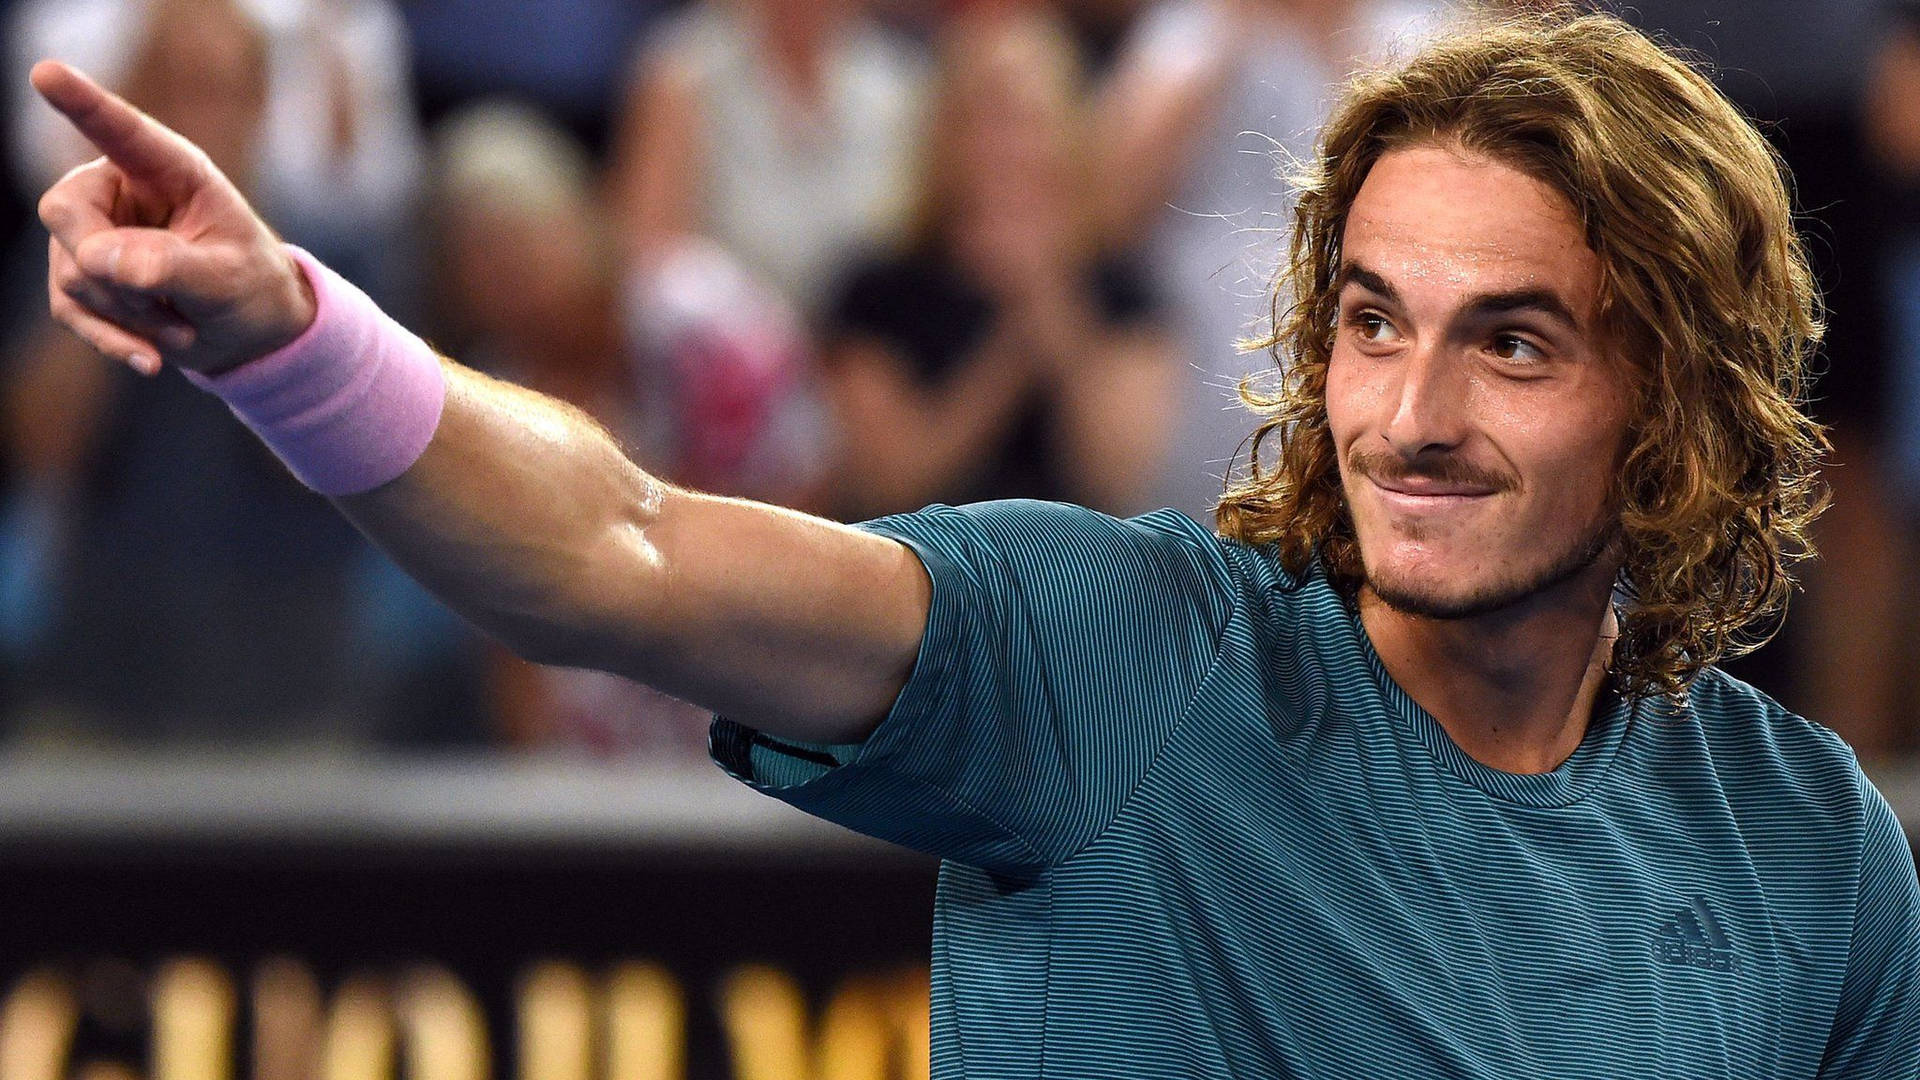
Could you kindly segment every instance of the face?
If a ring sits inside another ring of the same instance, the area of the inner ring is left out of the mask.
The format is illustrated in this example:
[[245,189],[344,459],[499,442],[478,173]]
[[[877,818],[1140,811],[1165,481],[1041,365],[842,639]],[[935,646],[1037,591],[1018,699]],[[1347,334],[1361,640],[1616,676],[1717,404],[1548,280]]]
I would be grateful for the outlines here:
[[1450,620],[1504,610],[1568,587],[1606,585],[1616,568],[1614,484],[1630,411],[1627,369],[1603,344],[1594,317],[1602,269],[1568,203],[1549,187],[1510,167],[1434,146],[1390,151],[1375,164],[1351,208],[1343,239],[1338,324],[1326,388],[1329,424],[1370,590],[1397,611]]

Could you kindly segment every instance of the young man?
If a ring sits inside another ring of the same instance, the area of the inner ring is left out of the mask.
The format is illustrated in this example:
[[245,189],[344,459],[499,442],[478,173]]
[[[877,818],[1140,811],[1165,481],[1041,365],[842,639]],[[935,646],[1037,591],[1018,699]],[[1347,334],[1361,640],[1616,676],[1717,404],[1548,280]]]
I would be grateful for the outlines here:
[[100,349],[151,373],[170,360],[222,395],[299,473],[448,600],[532,658],[615,669],[716,709],[714,756],[748,783],[813,812],[944,857],[935,940],[935,1072],[942,1077],[1920,1077],[1920,885],[1896,819],[1838,740],[1708,666],[1784,598],[1787,565],[1819,505],[1812,472],[1821,437],[1794,406],[1818,323],[1781,176],[1762,140],[1701,77],[1614,19],[1561,13],[1484,26],[1434,44],[1401,69],[1360,80],[1334,115],[1302,195],[1274,345],[1288,368],[1260,436],[1279,452],[1222,503],[1220,538],[1165,510],[1125,521],[1046,502],[937,507],[851,527],[676,489],[643,475],[574,410],[443,363],[304,255],[284,250],[192,148],[57,64],[35,70],[35,85],[107,154],[47,194],[55,314]]

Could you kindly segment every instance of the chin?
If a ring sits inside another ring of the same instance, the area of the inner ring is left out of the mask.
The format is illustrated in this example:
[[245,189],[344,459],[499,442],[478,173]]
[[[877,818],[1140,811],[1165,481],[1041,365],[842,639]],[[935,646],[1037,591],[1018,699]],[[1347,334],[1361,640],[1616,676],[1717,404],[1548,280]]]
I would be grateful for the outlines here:
[[1368,589],[1391,609],[1405,615],[1438,620],[1460,620],[1488,614],[1505,609],[1533,595],[1533,590],[1523,590],[1495,583],[1464,589],[1445,586],[1437,582],[1368,571],[1366,579]]
[[1495,563],[1490,569],[1483,558],[1467,560],[1478,565],[1478,575],[1452,568],[1446,559],[1422,560],[1413,567],[1388,559],[1389,565],[1377,565],[1362,546],[1362,560],[1367,588],[1390,608],[1405,615],[1438,620],[1462,620],[1504,611],[1560,587],[1590,571],[1616,547],[1617,527],[1599,526],[1567,547],[1556,560],[1513,568],[1509,574],[1499,572],[1514,563]]

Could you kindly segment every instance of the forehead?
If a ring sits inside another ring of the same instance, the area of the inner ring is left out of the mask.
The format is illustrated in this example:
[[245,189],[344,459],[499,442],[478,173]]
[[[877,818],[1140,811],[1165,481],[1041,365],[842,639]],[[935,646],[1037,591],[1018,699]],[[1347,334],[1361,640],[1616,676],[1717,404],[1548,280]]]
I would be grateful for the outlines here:
[[1549,288],[1561,294],[1575,312],[1588,313],[1599,289],[1600,265],[1569,202],[1550,186],[1512,167],[1489,159],[1435,146],[1418,146],[1387,152],[1375,163],[1350,209],[1342,243],[1343,257],[1385,277],[1400,290],[1428,288],[1477,292],[1515,288]]

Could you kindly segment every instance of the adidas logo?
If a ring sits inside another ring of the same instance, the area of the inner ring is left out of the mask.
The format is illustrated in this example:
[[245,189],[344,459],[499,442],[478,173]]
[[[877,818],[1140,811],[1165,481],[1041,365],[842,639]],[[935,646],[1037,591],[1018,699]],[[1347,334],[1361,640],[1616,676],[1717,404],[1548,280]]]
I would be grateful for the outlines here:
[[1651,942],[1653,957],[1664,963],[1687,966],[1709,971],[1728,973],[1738,971],[1738,961],[1716,917],[1703,897],[1696,897],[1689,906],[1667,921],[1654,934]]

